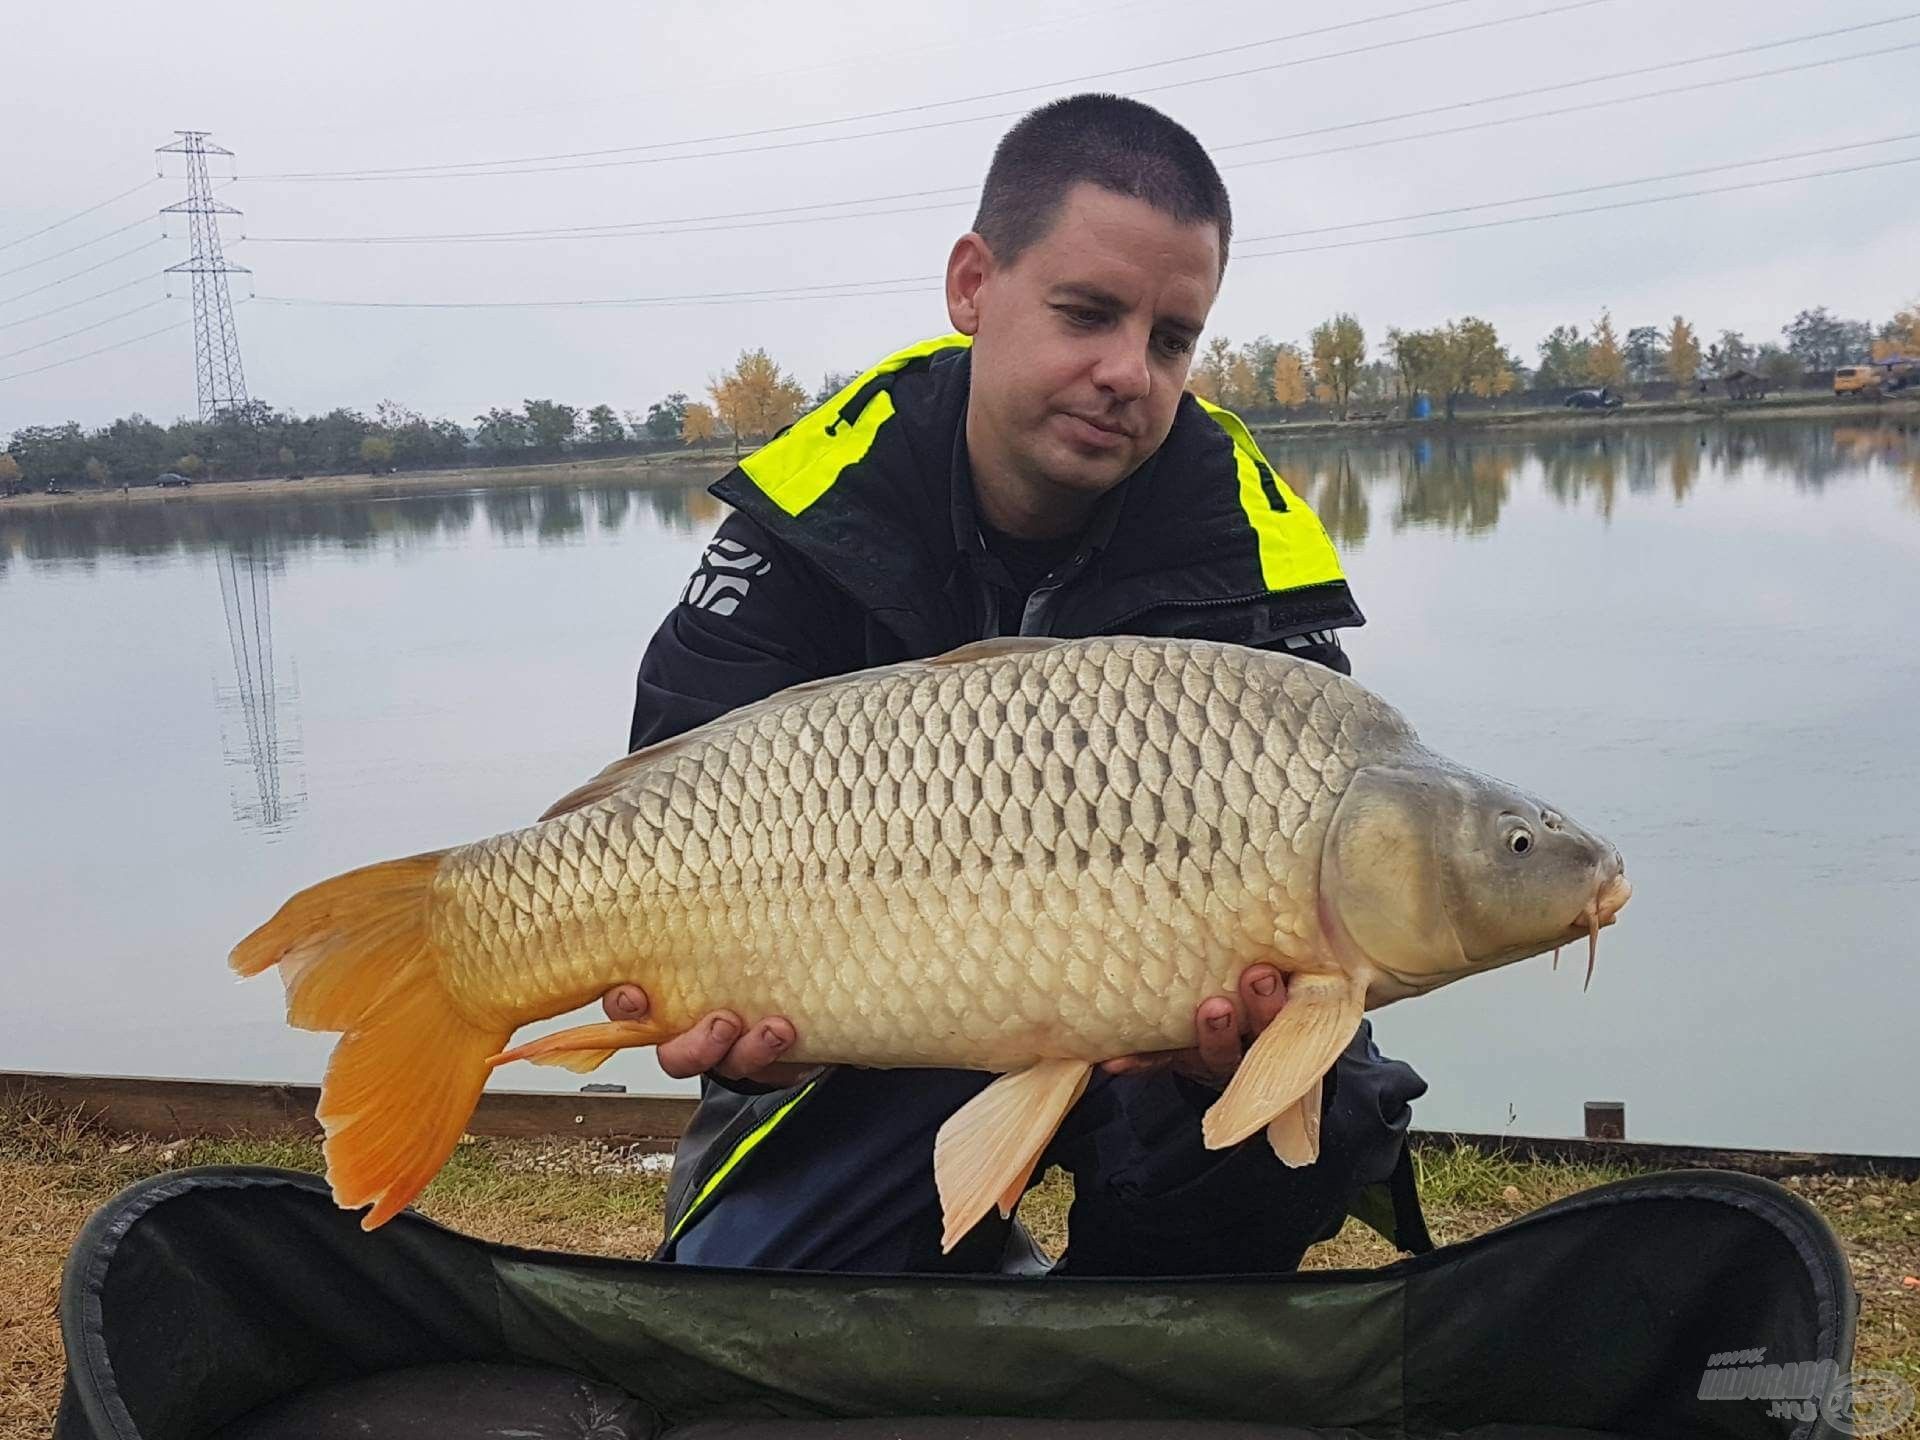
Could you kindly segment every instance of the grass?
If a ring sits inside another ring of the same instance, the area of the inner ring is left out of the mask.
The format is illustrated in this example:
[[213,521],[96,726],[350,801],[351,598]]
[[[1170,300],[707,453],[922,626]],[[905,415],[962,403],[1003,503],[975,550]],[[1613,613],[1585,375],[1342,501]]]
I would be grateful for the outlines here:
[[[169,1169],[203,1164],[255,1164],[318,1172],[322,1167],[318,1142],[300,1137],[160,1142],[109,1136],[44,1105],[0,1102],[0,1440],[41,1440],[50,1430],[64,1367],[55,1314],[60,1271],[76,1232],[95,1208],[132,1181]],[[525,1246],[630,1257],[645,1257],[660,1241],[665,1175],[641,1171],[638,1155],[597,1141],[472,1141],[464,1143],[417,1203],[423,1213],[469,1234]],[[1788,1183],[1823,1212],[1843,1241],[1862,1297],[1857,1365],[1888,1370],[1920,1385],[1920,1289],[1902,1282],[1920,1274],[1920,1184],[1856,1177],[1802,1177]],[[1556,1199],[1632,1173],[1629,1167],[1537,1163],[1471,1149],[1423,1148],[1416,1151],[1417,1175],[1433,1236],[1441,1244],[1469,1238]],[[1023,1201],[1021,1217],[1051,1254],[1064,1246],[1072,1181],[1056,1170]],[[1309,1253],[1304,1268],[1374,1268],[1398,1258],[1389,1245],[1355,1220],[1339,1236]]]

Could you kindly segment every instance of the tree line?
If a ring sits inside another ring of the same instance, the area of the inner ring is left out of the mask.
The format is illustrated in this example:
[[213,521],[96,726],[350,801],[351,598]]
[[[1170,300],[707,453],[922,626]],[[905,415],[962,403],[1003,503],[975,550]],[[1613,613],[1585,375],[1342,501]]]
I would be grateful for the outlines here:
[[1192,366],[1189,389],[1232,410],[1252,412],[1320,404],[1342,414],[1378,408],[1424,394],[1451,413],[1463,397],[1492,398],[1520,391],[1554,391],[1593,386],[1620,387],[1668,382],[1684,387],[1745,372],[1762,377],[1777,389],[1797,382],[1804,374],[1901,356],[1920,360],[1920,301],[1879,325],[1834,316],[1825,306],[1801,311],[1782,329],[1779,342],[1753,343],[1740,331],[1724,329],[1704,344],[1698,326],[1678,314],[1665,325],[1634,326],[1621,335],[1608,311],[1586,326],[1558,325],[1539,342],[1534,367],[1506,347],[1491,322],[1469,315],[1426,330],[1388,329],[1379,351],[1370,353],[1364,328],[1352,314],[1339,313],[1316,327],[1300,345],[1262,336],[1237,348],[1224,336],[1214,336]]
[[[768,438],[851,382],[851,373],[829,373],[812,394],[762,348],[742,351],[730,369],[710,379],[701,399],[676,391],[638,411],[529,398],[516,409],[492,407],[468,424],[425,417],[395,401],[382,401],[371,416],[349,407],[303,418],[256,400],[206,421],[180,420],[164,425],[137,413],[90,431],[75,423],[19,428],[0,455],[0,487],[147,484],[168,471],[193,479],[326,474],[550,461],[569,456],[609,456],[730,443],[734,451]],[[1593,385],[1616,387],[1670,381],[1682,386],[1747,370],[1780,387],[1808,373],[1899,355],[1920,358],[1920,301],[1878,325],[1837,317],[1824,307],[1801,311],[1781,330],[1779,342],[1750,343],[1742,333],[1726,329],[1703,345],[1700,330],[1684,317],[1620,332],[1607,311],[1587,326],[1557,325],[1536,347],[1538,364],[1530,367],[1504,343],[1491,322],[1469,315],[1426,330],[1389,329],[1375,352],[1356,316],[1341,312],[1314,328],[1300,345],[1262,336],[1239,347],[1217,335],[1193,361],[1188,384],[1195,393],[1231,409],[1258,414],[1317,404],[1343,414],[1372,411],[1425,394],[1451,416],[1460,399]]]

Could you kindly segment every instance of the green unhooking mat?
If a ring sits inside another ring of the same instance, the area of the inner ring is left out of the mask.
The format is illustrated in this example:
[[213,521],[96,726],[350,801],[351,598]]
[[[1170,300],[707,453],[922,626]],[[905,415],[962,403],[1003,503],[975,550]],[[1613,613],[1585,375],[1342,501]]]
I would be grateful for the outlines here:
[[60,1305],[69,1369],[55,1440],[721,1440],[1032,1440],[1036,1437],[1474,1437],[1479,1440],[1561,1437],[1824,1437],[1835,1433],[1814,1404],[1713,1397],[1708,1363],[1737,1350],[1844,1376],[1851,1359],[1856,1301],[1836,1238],[1813,1208],[1772,1182],[1719,1171],[1679,1171],[1608,1184],[1550,1205],[1487,1234],[1376,1270],[1148,1281],[1026,1277],[880,1277],[700,1268],[530,1251],[478,1242],[408,1212],[370,1235],[334,1206],[317,1177],[270,1169],[222,1167],[177,1171],[133,1185],[89,1220],[69,1261]]

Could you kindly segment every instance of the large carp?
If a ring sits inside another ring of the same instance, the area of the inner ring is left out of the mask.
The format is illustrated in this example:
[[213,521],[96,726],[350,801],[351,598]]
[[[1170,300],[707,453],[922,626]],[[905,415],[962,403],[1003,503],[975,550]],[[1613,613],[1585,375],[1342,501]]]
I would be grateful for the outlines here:
[[[591,1070],[621,1046],[658,1044],[716,1008],[792,1019],[800,1061],[977,1068],[1002,1076],[942,1126],[933,1158],[949,1247],[996,1203],[1008,1209],[1098,1061],[1191,1044],[1194,1007],[1264,960],[1288,975],[1287,1001],[1203,1119],[1206,1145],[1229,1146],[1262,1129],[1288,1164],[1317,1158],[1322,1079],[1368,1009],[1597,933],[1629,896],[1617,850],[1536,799],[1429,752],[1394,708],[1328,668],[1275,653],[1204,641],[1099,638],[988,640],[942,656],[802,685],[617,761],[527,829],[351,872],[303,891],[233,950],[231,965],[246,976],[280,965],[292,1025],[340,1033],[318,1105],[334,1198],[377,1227],[417,1195],[455,1147],[494,1064],[515,1057]],[[623,981],[643,984],[653,1003],[648,1021],[586,1025],[502,1054],[516,1028],[575,1009]]]

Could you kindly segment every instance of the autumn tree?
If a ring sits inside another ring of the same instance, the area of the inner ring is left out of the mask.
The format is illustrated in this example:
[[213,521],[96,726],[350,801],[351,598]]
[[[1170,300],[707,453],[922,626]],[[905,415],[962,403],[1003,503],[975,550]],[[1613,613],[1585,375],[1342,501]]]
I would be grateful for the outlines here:
[[1296,346],[1283,345],[1277,348],[1273,361],[1272,397],[1278,405],[1289,408],[1304,405],[1308,398],[1308,378],[1305,358]]
[[1676,315],[1665,338],[1669,374],[1675,383],[1683,389],[1692,385],[1698,377],[1701,365],[1701,350],[1696,332],[1681,316]]
[[92,486],[103,487],[111,481],[111,472],[107,464],[97,457],[89,457],[85,463],[83,470],[87,483]]
[[0,486],[8,490],[19,483],[21,476],[20,467],[11,454],[0,452]]
[[1220,403],[1232,410],[1238,411],[1262,406],[1267,403],[1267,395],[1261,387],[1253,360],[1242,349],[1229,363],[1225,385],[1222,390]]
[[1897,358],[1920,359],[1920,299],[1893,315],[1872,344],[1871,355],[1874,360],[1881,361]]
[[1187,387],[1192,393],[1215,404],[1223,404],[1233,357],[1231,341],[1223,335],[1214,335],[1190,368]]
[[391,465],[394,453],[394,442],[386,436],[369,435],[363,438],[359,447],[361,460],[367,465],[369,475]]
[[717,433],[717,418],[713,409],[704,402],[682,400],[679,437],[684,445],[698,443],[703,450]]
[[1469,394],[1489,398],[1507,393],[1515,387],[1514,360],[1502,346],[1492,323],[1469,315],[1430,331],[1394,332],[1396,360],[1412,391],[1423,391],[1444,401],[1448,420],[1453,420],[1458,399]]
[[1625,358],[1609,312],[1604,312],[1593,328],[1586,360],[1586,381],[1592,385],[1619,387],[1625,383],[1627,374]]
[[742,352],[734,368],[710,382],[709,395],[718,418],[734,434],[736,454],[743,437],[769,437],[796,419],[810,400],[807,391],[795,380],[783,372],[763,348]]
[[206,473],[206,462],[199,454],[190,453],[180,457],[176,462],[174,468],[177,473],[190,479],[197,479]]
[[1333,404],[1341,411],[1345,411],[1357,375],[1366,358],[1365,333],[1354,315],[1342,312],[1318,326],[1311,332],[1310,341],[1314,378],[1328,392]]

